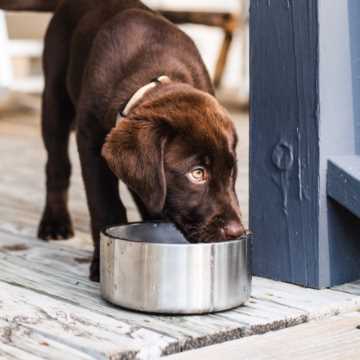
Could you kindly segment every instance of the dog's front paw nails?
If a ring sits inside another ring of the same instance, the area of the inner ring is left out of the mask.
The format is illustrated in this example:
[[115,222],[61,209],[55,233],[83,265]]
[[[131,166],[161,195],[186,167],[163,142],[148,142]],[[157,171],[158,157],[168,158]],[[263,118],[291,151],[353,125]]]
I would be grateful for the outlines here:
[[89,277],[91,281],[98,282],[100,281],[99,261],[99,259],[93,259],[90,268],[90,275]]
[[38,238],[48,241],[49,240],[63,240],[71,238],[75,235],[74,234],[72,223],[69,214],[67,213],[55,215],[46,210],[39,225],[38,232]]

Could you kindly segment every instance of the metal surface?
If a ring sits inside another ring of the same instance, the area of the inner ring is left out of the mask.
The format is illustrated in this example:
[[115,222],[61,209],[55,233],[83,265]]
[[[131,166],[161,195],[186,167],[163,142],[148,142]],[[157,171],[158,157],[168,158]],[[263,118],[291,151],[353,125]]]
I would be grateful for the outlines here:
[[181,314],[196,314],[214,312],[229,309],[243,304],[250,297],[251,279],[248,257],[248,241],[247,237],[232,241],[206,244],[189,244],[171,223],[137,223],[108,229],[101,237],[101,293],[106,300],[123,307],[135,310],[154,313]]

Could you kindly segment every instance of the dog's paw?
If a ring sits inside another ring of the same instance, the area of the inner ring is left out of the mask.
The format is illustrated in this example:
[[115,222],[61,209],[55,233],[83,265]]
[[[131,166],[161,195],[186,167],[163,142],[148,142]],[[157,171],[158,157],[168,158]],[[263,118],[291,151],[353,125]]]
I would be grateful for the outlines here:
[[72,238],[74,235],[73,227],[72,224],[71,219],[68,213],[65,213],[57,215],[53,214],[49,211],[45,211],[41,221],[38,228],[38,238],[48,241],[51,240],[64,240]]
[[100,281],[99,261],[98,259],[93,259],[90,268],[90,273],[89,277],[91,281],[98,282]]

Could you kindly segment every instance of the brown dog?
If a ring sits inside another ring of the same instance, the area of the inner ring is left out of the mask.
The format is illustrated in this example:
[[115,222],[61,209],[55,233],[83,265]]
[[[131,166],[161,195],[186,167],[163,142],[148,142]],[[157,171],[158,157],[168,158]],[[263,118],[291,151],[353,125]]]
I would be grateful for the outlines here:
[[[41,239],[69,238],[74,234],[67,206],[67,197],[71,168],[68,153],[69,134],[74,122],[77,132],[77,141],[90,214],[95,249],[90,276],[94,280],[99,280],[99,233],[105,226],[127,223],[126,211],[119,196],[118,179],[123,180],[129,187],[144,219],[163,218],[173,221],[189,240],[205,242],[230,239],[240,236],[244,231],[240,218],[240,212],[235,192],[236,166],[235,148],[237,141],[233,123],[213,95],[213,89],[206,69],[192,40],[175,26],[136,0],[0,0],[0,8],[14,10],[55,11],[45,38],[44,67],[46,82],[43,97],[42,132],[49,159],[46,164],[47,188],[46,204],[38,234]],[[123,118],[118,115],[134,97],[135,92],[137,99]],[[167,81],[154,84],[150,81],[160,76],[166,76]]]

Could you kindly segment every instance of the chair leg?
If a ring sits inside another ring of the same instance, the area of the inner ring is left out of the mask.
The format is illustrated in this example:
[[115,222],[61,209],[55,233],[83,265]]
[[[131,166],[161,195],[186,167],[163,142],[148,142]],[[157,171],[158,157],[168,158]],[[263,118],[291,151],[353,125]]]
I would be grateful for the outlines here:
[[215,70],[214,77],[214,84],[215,88],[219,88],[220,85],[222,80],[225,69],[226,64],[228,57],[230,48],[233,38],[233,32],[229,31],[225,31],[224,39],[222,45],[218,58]]

